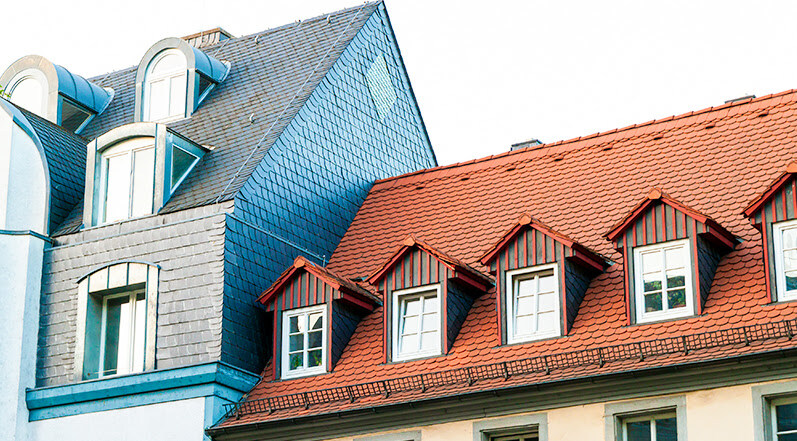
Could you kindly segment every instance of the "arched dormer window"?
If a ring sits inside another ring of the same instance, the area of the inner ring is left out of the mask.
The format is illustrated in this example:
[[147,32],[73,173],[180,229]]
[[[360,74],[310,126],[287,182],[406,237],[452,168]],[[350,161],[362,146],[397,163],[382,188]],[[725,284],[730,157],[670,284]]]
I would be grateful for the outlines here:
[[148,68],[146,74],[144,112],[146,121],[166,121],[186,117],[187,68],[185,56],[179,51],[175,49],[169,49],[163,51],[155,57]]
[[11,102],[39,116],[45,117],[47,104],[46,84],[47,80],[41,71],[34,69],[26,69],[15,76],[4,91],[8,95]]
[[179,38],[166,38],[152,46],[141,60],[136,76],[136,98],[135,121],[167,122],[189,117],[214,87],[225,79],[229,71],[229,63],[222,62],[208,55]]
[[154,214],[164,205],[208,149],[189,140],[162,124],[152,123],[135,123],[115,128],[88,144],[86,187],[84,199],[84,226],[95,226]]

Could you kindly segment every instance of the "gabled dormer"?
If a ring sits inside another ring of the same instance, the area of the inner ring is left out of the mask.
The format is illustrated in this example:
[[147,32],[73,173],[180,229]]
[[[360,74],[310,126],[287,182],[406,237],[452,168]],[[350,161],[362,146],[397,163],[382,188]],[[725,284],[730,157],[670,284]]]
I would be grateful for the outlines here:
[[142,59],[137,70],[135,84],[135,121],[169,122],[190,117],[204,99],[210,94],[212,90],[226,78],[230,69],[230,64],[218,60],[180,38],[172,37],[159,41],[148,50]]
[[384,296],[384,349],[386,361],[403,361],[446,354],[450,350],[475,298],[485,293],[492,284],[490,278],[455,258],[410,235],[389,259],[369,277],[368,281]]
[[711,218],[673,199],[658,189],[653,189],[634,209],[605,236],[622,253],[625,277],[626,307],[629,323],[645,323],[697,315],[701,314],[711,286],[717,266],[722,256],[734,248],[738,240],[733,235]]
[[797,163],[791,163],[781,175],[772,182],[770,186],[745,209],[744,213],[762,233],[764,258],[765,277],[768,295],[771,301],[797,300],[797,203],[795,199],[797,195]]
[[257,299],[269,311],[274,313],[273,346],[273,363],[275,378],[284,379],[319,374],[332,371],[361,318],[375,308],[379,302],[373,295],[353,282],[340,277],[324,268],[299,256],[292,265]]
[[151,123],[133,123],[116,128],[100,136],[88,144],[84,204],[84,226],[96,226],[157,213],[166,203],[192,169],[209,149],[194,142],[161,124]]
[[499,327],[502,342],[510,344],[561,336],[569,333],[591,280],[605,269],[607,263],[601,256],[566,236],[553,230],[527,214],[523,214],[518,221],[481,259],[481,263],[490,267],[498,282],[496,291]]
[[53,64],[45,58],[37,55],[29,55],[14,62],[0,77],[0,87],[13,103],[54,123],[74,133],[80,133],[90,120],[105,110],[114,96],[113,90],[100,87],[58,65]]

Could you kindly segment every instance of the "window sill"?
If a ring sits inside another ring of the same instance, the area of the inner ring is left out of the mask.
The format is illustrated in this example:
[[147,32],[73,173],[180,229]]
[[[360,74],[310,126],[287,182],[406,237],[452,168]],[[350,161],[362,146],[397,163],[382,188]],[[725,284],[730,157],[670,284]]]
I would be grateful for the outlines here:
[[321,370],[317,370],[308,372],[306,371],[299,373],[288,375],[282,374],[278,381],[288,381],[292,380],[312,377],[316,377],[322,375],[330,373],[325,369]]

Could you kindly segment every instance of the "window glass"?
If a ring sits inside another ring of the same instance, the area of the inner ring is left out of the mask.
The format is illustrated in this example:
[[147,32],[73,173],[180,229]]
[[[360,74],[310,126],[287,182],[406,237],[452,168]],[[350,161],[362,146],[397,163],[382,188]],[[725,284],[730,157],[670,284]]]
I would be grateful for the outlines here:
[[689,273],[690,265],[688,240],[681,240],[636,248],[635,250],[635,271],[637,275],[636,289],[637,315],[638,320],[665,318],[690,314],[691,302],[691,289],[689,285]]
[[508,273],[507,286],[511,289],[507,300],[508,314],[508,341],[512,343],[559,335],[559,306],[558,285],[554,269],[548,268],[541,270],[524,270]]
[[99,371],[99,377],[110,375],[123,374],[143,371],[144,367],[146,305],[145,296],[142,289],[128,293],[104,296],[103,302],[101,339],[102,337],[101,350],[103,354],[100,358],[101,364]]
[[623,441],[677,441],[677,420],[673,413],[664,415],[629,418],[623,421]]
[[87,122],[92,115],[93,114],[85,110],[65,99],[62,99],[60,120],[61,119],[60,125],[64,128],[73,132],[78,132],[81,127]]
[[797,226],[793,223],[789,223],[784,226],[776,226],[776,230],[775,234],[780,237],[780,251],[778,274],[778,283],[784,299],[792,299],[797,298]]
[[776,405],[773,414],[776,439],[778,441],[797,441],[797,403]]
[[134,168],[133,177],[132,210],[131,215],[134,217],[153,213],[153,204],[155,157],[155,148],[146,148],[133,151]]
[[23,78],[15,83],[10,90],[10,101],[19,106],[27,110],[40,116],[44,116],[43,102],[44,94],[42,82],[31,76]]
[[322,372],[325,370],[325,306],[286,311],[283,320],[283,376],[291,377]]
[[430,355],[439,354],[441,346],[440,341],[440,328],[439,301],[437,289],[425,289],[420,292],[416,290],[405,294],[397,293],[396,327],[397,332],[395,348],[397,352],[394,357],[399,360]]
[[154,59],[146,75],[144,116],[147,121],[161,121],[175,119],[185,115],[187,88],[187,67],[185,58],[178,50],[168,50]]
[[172,191],[178,185],[180,181],[188,172],[198,158],[194,155],[191,154],[180,148],[175,146],[172,150],[171,175],[171,181]]
[[112,222],[123,219],[128,218],[128,205],[130,190],[130,172],[131,165],[128,153],[105,157],[106,181],[105,222]]
[[103,194],[103,202],[100,219],[103,224],[153,213],[154,197],[155,150],[150,138],[122,142],[108,149],[102,153],[101,185]]
[[494,435],[489,437],[489,441],[538,441],[538,435],[536,431],[534,432],[529,432],[517,433],[502,435]]

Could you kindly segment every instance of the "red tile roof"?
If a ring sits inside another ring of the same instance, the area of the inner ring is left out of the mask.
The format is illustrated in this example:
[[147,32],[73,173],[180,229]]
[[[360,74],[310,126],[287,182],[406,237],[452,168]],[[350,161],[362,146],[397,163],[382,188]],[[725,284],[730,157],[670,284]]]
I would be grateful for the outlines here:
[[[376,182],[330,261],[329,268],[345,278],[369,276],[395,252],[395,245],[411,233],[418,233],[467,264],[487,272],[479,260],[516,224],[519,213],[531,213],[559,232],[617,262],[593,280],[580,307],[570,336],[512,346],[499,346],[494,290],[476,299],[449,354],[428,359],[388,364],[382,364],[382,308],[378,308],[361,322],[332,373],[278,382],[268,376],[249,393],[248,401],[407,376],[569,352],[751,326],[797,318],[797,302],[768,304],[763,268],[761,233],[742,215],[747,203],[765,191],[786,165],[797,159],[797,90],[739,102],[584,137],[449,166],[435,168]],[[685,205],[715,220],[742,242],[721,259],[702,315],[673,321],[626,326],[621,255],[603,235],[628,214],[651,188],[664,188]],[[749,346],[732,345],[685,354],[613,362],[607,365],[553,370],[548,374],[512,376],[508,382],[516,385],[648,367],[657,363],[678,364],[707,358],[726,357],[797,345],[787,338]],[[503,380],[485,380],[467,384],[350,401],[339,401],[272,412],[252,412],[223,422],[227,426],[381,405],[506,385]]]
[[774,180],[770,186],[758,197],[747,206],[744,211],[745,216],[752,217],[769,199],[773,197],[778,190],[788,181],[790,177],[797,173],[797,162],[791,162],[786,168],[785,172],[781,174],[778,178]]

